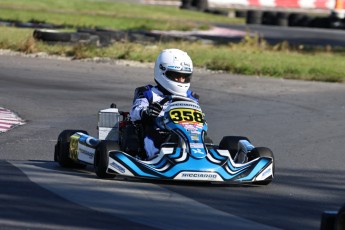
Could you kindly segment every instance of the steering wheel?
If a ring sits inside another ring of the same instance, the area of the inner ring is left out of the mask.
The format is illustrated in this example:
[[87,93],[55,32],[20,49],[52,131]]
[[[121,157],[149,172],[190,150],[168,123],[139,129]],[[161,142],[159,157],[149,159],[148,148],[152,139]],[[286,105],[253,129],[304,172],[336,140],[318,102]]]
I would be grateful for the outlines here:
[[[158,103],[163,107],[164,104],[169,101],[173,102],[182,101],[197,103],[194,100],[187,97],[174,95],[170,95],[165,97],[159,102]],[[160,128],[162,129],[166,129],[165,125],[163,119],[164,121],[164,116],[162,117],[157,117],[155,121],[156,125]]]
[[162,106],[167,102],[170,101],[172,102],[181,101],[195,102],[194,103],[196,102],[192,99],[187,97],[174,95],[170,95],[165,97],[158,103]]

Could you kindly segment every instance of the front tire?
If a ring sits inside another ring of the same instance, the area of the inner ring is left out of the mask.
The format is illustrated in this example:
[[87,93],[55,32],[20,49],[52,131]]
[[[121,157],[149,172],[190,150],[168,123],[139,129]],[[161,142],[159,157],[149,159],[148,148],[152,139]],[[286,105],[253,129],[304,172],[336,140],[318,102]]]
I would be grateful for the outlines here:
[[225,149],[229,151],[232,158],[233,159],[234,159],[238,151],[238,142],[241,140],[246,140],[251,143],[249,139],[247,137],[239,136],[224,136],[221,141],[219,145],[219,149]]
[[263,147],[255,147],[252,151],[248,153],[248,160],[250,161],[260,157],[269,157],[274,159],[273,153],[269,148]]
[[116,176],[112,174],[108,174],[107,171],[109,160],[109,151],[114,150],[118,150],[119,146],[117,142],[105,140],[106,141],[101,141],[96,150],[96,152],[94,162],[94,167],[96,175],[100,178],[112,178]]
[[80,133],[88,134],[86,131],[82,130],[64,130],[59,134],[57,142],[55,146],[54,159],[54,161],[58,162],[61,167],[69,168],[78,167],[85,167],[85,165],[83,164],[78,163],[69,158],[69,153],[70,137],[77,132],[82,132]]
[[269,179],[264,180],[262,181],[258,181],[254,182],[254,184],[261,185],[267,185],[271,183],[275,173],[274,158],[273,153],[269,148],[263,147],[257,147],[252,150],[252,151],[248,153],[248,160],[250,161],[260,157],[268,157],[273,159],[272,177]]

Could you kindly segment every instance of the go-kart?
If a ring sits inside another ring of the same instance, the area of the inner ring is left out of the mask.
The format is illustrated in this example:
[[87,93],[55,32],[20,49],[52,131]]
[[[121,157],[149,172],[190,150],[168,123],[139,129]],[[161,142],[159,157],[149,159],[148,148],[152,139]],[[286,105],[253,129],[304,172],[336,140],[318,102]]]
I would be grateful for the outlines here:
[[168,104],[162,117],[156,119],[156,125],[170,133],[169,138],[161,145],[159,153],[152,160],[145,160],[141,143],[141,138],[138,134],[140,129],[131,122],[127,112],[119,112],[115,106],[99,111],[98,132],[98,138],[92,137],[84,130],[65,130],[60,133],[55,148],[54,159],[63,167],[83,167],[93,164],[96,175],[101,178],[110,178],[121,175],[122,176],[151,179],[165,180],[231,183],[249,183],[266,185],[270,183],[274,176],[274,157],[272,151],[265,147],[254,147],[248,138],[239,136],[224,136],[217,146],[206,135],[208,127],[203,113],[199,105],[188,97],[170,96],[163,99],[160,104]]

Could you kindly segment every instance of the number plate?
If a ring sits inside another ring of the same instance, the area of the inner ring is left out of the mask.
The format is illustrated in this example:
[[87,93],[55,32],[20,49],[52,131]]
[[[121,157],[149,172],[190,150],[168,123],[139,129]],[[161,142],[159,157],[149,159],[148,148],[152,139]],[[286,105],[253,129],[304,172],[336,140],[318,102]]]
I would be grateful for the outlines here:
[[173,109],[169,111],[169,113],[171,120],[175,123],[185,122],[204,123],[204,118],[202,113],[196,110],[190,109],[183,109],[179,108],[177,109]]

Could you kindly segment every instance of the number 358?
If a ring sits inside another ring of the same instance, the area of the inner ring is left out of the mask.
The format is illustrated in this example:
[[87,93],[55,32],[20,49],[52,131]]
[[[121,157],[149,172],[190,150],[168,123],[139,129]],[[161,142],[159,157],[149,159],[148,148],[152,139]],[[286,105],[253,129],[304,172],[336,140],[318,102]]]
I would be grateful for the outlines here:
[[183,121],[197,122],[202,123],[204,122],[203,114],[198,111],[196,111],[189,109],[177,109],[179,110],[174,110],[170,111],[170,116],[171,118],[175,123]]

